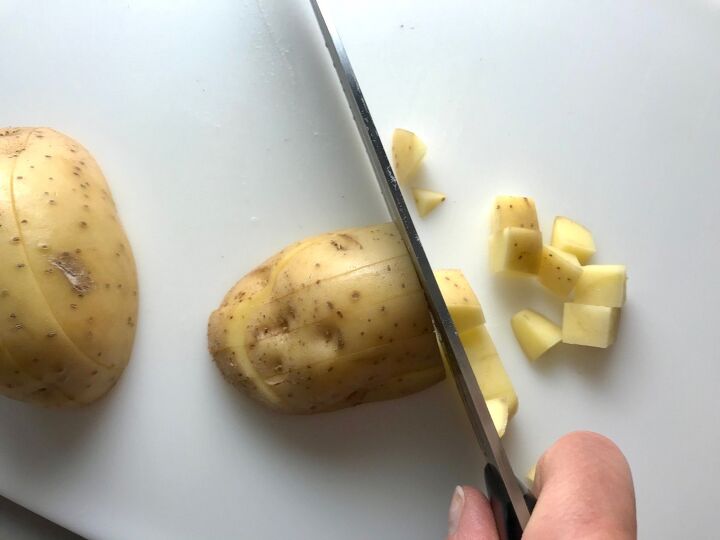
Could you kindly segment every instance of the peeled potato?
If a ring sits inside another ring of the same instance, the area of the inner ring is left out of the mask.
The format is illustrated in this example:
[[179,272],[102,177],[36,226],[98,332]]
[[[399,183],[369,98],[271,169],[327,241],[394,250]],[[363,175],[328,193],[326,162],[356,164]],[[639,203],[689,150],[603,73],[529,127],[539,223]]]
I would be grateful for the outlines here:
[[9,397],[50,406],[69,407],[90,403],[103,395],[114,385],[128,361],[133,343],[137,313],[137,281],[134,260],[105,178],[92,156],[74,140],[49,128],[9,128],[0,130],[0,321],[0,392]]
[[365,402],[399,397],[425,388],[443,379],[444,370],[424,295],[407,251],[395,227],[392,223],[325,234],[310,238],[287,248],[241,279],[227,294],[208,322],[209,348],[220,370],[230,382],[248,391],[254,398],[279,411],[290,413],[310,413],[335,410]]

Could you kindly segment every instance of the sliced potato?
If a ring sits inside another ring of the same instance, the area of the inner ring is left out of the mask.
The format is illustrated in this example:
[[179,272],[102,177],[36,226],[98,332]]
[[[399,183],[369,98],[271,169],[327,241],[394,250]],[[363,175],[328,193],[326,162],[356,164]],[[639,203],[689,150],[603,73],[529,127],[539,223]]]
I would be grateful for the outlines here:
[[399,184],[407,184],[411,183],[415,175],[420,164],[426,153],[426,146],[422,140],[413,132],[403,129],[395,129],[392,142],[392,151],[395,171]]
[[456,269],[436,270],[434,274],[443,297],[447,305],[456,328],[459,333],[485,323],[485,319],[480,303],[462,271]]
[[496,429],[500,438],[504,436],[508,424],[509,416],[508,406],[504,399],[496,398],[486,401],[487,407]]
[[533,464],[530,468],[526,474],[526,481],[529,488],[533,489],[535,482],[537,464]]
[[507,403],[510,417],[514,415],[518,406],[518,399],[512,384],[505,370],[486,327],[482,325],[462,333],[460,337],[485,400],[490,400],[498,398],[503,399]]
[[493,234],[490,241],[490,261],[492,271],[498,273],[517,273],[536,274],[539,268],[542,250],[542,239],[540,231],[517,227],[507,227]]
[[529,197],[517,196],[497,196],[493,204],[493,209],[491,223],[491,233],[497,232],[509,227],[515,227],[540,231],[534,199]]
[[562,341],[565,343],[602,348],[606,348],[613,344],[616,338],[620,313],[620,309],[602,306],[587,305],[574,303],[564,303],[564,309],[562,331]]
[[515,314],[511,320],[511,325],[514,333],[523,351],[530,361],[534,361],[562,340],[562,331],[560,327],[542,315],[530,309],[525,309]]
[[50,128],[0,128],[0,321],[0,392],[11,398],[57,407],[74,407],[90,403],[104,395],[117,381],[129,360],[135,334],[138,294],[134,260],[107,183],[100,168],[89,152],[74,140]]
[[247,390],[254,398],[279,411],[291,413],[309,413],[333,410],[365,402],[402,396],[422,389],[444,378],[444,370],[424,295],[401,237],[392,223],[330,233],[307,239],[284,250],[243,278],[225,297],[220,307],[211,315],[208,329],[210,350],[220,370],[230,382]]
[[446,194],[418,188],[413,188],[412,191],[414,200],[419,213],[421,217],[424,217],[432,211],[439,205],[446,200]]
[[548,289],[562,298],[567,298],[576,286],[580,278],[583,271],[576,256],[572,254],[561,251],[551,246],[543,246],[541,259],[538,272],[538,279],[540,283]]
[[627,277],[625,265],[589,265],[583,267],[582,274],[577,283],[574,300],[576,303],[612,307],[623,307],[626,297],[626,285]]
[[560,250],[575,255],[581,264],[585,265],[596,251],[594,240],[589,230],[578,223],[573,221],[566,217],[556,216],[553,226],[551,245]]

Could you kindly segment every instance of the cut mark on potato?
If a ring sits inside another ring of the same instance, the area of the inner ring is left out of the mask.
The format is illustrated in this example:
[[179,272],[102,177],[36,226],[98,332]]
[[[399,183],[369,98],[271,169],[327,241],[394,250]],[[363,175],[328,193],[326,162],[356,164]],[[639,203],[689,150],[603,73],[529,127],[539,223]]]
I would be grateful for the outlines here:
[[87,294],[94,287],[94,283],[85,266],[80,258],[67,252],[64,252],[59,255],[50,259],[50,264],[61,271],[75,292],[83,294]]

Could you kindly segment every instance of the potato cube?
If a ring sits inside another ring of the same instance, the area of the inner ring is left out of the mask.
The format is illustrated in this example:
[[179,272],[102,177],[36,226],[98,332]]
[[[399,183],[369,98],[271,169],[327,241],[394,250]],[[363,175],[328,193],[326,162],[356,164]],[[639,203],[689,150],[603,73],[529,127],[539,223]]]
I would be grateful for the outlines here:
[[576,286],[575,299],[576,303],[610,307],[623,307],[626,297],[626,267],[622,265],[589,265],[584,267]]
[[542,255],[540,262],[538,273],[538,278],[541,284],[551,291],[565,299],[575,287],[583,271],[576,256],[559,250],[551,246],[543,246]]
[[559,216],[555,218],[553,226],[551,245],[556,248],[567,253],[571,253],[577,257],[581,264],[585,265],[596,251],[595,244],[590,231],[581,225],[565,217]]
[[490,258],[492,272],[513,272],[534,274],[538,271],[542,249],[542,240],[540,231],[531,229],[516,227],[508,227],[493,234],[490,243]]
[[402,184],[410,183],[426,153],[426,146],[420,138],[414,133],[410,131],[402,129],[395,129],[393,134],[392,149],[394,167],[398,182]]
[[424,217],[437,207],[439,205],[446,200],[446,195],[442,193],[432,191],[424,189],[414,188],[412,190],[414,200],[420,216]]
[[515,314],[511,320],[511,325],[514,333],[523,351],[530,361],[534,361],[562,340],[562,332],[560,327],[542,315],[532,310],[526,309]]
[[539,230],[539,227],[535,203],[533,199],[529,197],[515,196],[497,196],[494,202],[491,223],[491,234],[508,227],[516,227],[534,230]]
[[564,343],[603,348],[607,348],[615,342],[618,326],[620,309],[611,307],[579,304],[575,303],[564,303],[564,309],[562,331],[562,339]]
[[462,271],[454,269],[434,271],[434,274],[441,292],[457,330],[460,333],[485,323],[484,315],[480,303]]

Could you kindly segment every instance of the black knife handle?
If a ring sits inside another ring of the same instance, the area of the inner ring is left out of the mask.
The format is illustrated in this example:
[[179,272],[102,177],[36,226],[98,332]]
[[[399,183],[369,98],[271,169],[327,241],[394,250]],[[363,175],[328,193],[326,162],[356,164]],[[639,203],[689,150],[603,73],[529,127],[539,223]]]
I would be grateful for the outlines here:
[[[486,487],[489,500],[494,516],[500,540],[521,540],[523,533],[523,528],[519,522],[510,500],[509,496],[498,471],[492,464],[487,464],[484,471]],[[518,482],[521,488],[529,511],[531,514],[536,502],[536,498],[527,488],[524,483],[518,480]]]

